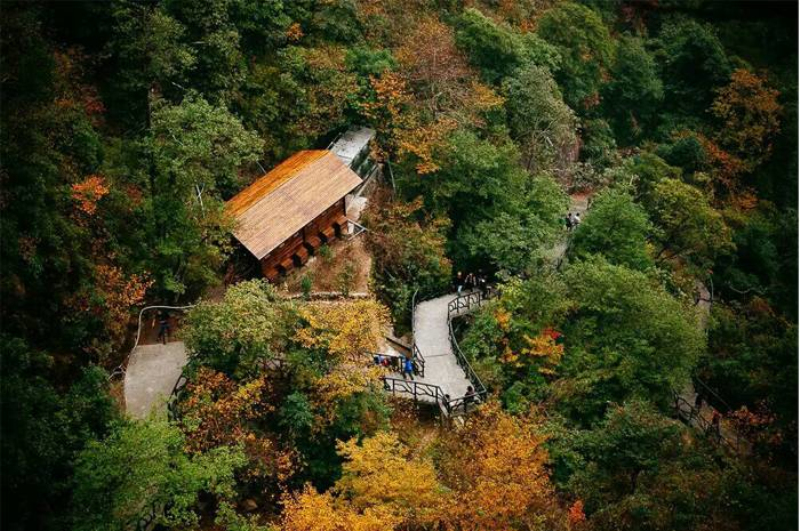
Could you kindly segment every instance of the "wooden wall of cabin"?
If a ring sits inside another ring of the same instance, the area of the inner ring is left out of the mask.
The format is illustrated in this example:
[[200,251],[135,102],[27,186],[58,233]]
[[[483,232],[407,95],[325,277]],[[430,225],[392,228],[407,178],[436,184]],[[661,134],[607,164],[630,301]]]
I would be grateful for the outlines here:
[[288,270],[293,267],[292,258],[296,254],[302,257],[303,263],[309,254],[305,242],[315,250],[326,240],[320,237],[320,233],[326,234],[327,239],[332,239],[334,234],[333,229],[335,223],[339,222],[346,216],[345,200],[343,198],[332,205],[302,229],[294,234],[261,260],[261,267],[263,275],[271,281],[275,280],[281,275],[280,267]]

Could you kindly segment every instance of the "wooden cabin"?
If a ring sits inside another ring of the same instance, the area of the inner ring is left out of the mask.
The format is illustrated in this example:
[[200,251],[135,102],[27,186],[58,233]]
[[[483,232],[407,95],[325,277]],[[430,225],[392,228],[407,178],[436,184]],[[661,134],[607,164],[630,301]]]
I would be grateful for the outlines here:
[[321,245],[342,234],[347,228],[345,196],[363,182],[336,154],[326,150],[305,150],[295,154],[281,163],[227,202],[226,209],[238,221],[233,235],[259,262],[264,276],[272,281],[292,268],[301,266]]

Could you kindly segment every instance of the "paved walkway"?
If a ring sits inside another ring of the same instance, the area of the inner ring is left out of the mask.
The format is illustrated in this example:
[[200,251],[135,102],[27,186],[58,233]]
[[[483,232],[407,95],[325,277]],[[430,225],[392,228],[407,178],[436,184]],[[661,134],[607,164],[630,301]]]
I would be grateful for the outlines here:
[[417,381],[438,386],[453,399],[464,396],[471,384],[463,370],[458,364],[449,339],[448,303],[457,297],[456,292],[422,302],[416,306],[413,327],[414,340],[422,355],[425,360],[425,377],[414,377]]
[[155,344],[137,346],[132,353],[125,373],[124,388],[126,410],[132,417],[141,419],[147,417],[154,408],[159,414],[166,414],[166,402],[187,361],[186,349],[183,342],[175,341],[164,345],[159,343]]

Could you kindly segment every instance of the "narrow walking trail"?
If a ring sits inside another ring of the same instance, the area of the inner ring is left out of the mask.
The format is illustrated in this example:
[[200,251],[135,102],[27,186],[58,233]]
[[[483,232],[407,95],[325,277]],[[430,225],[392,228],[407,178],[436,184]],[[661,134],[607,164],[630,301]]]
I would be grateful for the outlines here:
[[413,328],[414,340],[422,355],[425,360],[425,377],[414,377],[420,382],[438,386],[452,398],[464,396],[471,384],[464,371],[458,363],[450,342],[448,312],[448,304],[457,297],[458,293],[453,293],[422,302],[417,305],[415,310]]
[[[562,263],[569,247],[569,242],[571,234],[565,228],[564,237],[552,248],[545,254],[552,259],[552,262],[558,266]],[[564,213],[565,217],[569,211],[574,214],[579,213],[583,221],[588,210],[590,195],[585,193],[575,194],[570,196],[570,206],[568,211]]]

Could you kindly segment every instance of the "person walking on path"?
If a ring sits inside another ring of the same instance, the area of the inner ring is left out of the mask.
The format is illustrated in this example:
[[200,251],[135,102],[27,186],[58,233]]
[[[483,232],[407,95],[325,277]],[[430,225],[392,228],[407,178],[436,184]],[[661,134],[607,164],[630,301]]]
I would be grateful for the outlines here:
[[704,402],[703,395],[698,392],[696,396],[695,401],[694,408],[691,413],[692,419],[695,415],[699,417],[703,407]]
[[413,363],[410,357],[406,357],[404,364],[403,371],[403,378],[405,379],[410,378],[413,382],[414,378],[413,374],[414,372],[414,368]]
[[464,283],[464,279],[461,271],[458,271],[456,276],[455,283],[456,290],[458,294],[460,294],[463,288]]
[[578,212],[579,213],[575,213],[573,220],[573,228],[577,228],[580,225],[581,221],[580,213]]
[[488,287],[487,280],[485,276],[481,270],[477,278],[478,286],[481,293],[481,298],[483,299],[487,298],[488,294]]
[[468,292],[472,291],[476,286],[476,277],[473,273],[469,273],[466,275],[465,282],[465,290]]
[[159,318],[159,324],[158,341],[159,341],[166,345],[170,329],[169,316],[167,312],[162,311]]
[[573,224],[573,219],[572,214],[570,211],[565,218],[565,225],[568,232],[572,230]]
[[717,443],[721,442],[721,416],[719,412],[715,408],[713,411],[711,423],[711,432]]
[[472,386],[468,386],[465,395],[464,400],[466,404],[472,404],[475,398],[475,392],[473,387]]

